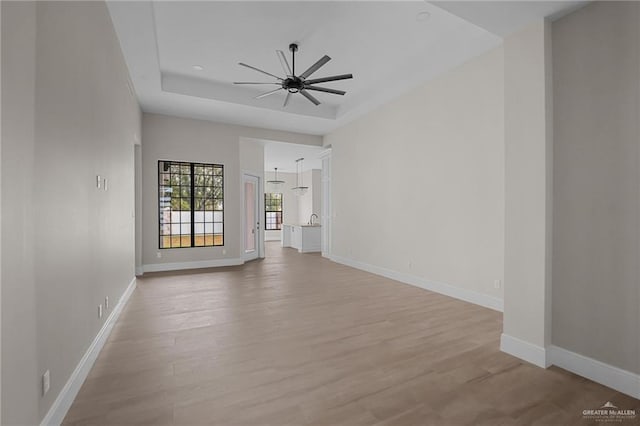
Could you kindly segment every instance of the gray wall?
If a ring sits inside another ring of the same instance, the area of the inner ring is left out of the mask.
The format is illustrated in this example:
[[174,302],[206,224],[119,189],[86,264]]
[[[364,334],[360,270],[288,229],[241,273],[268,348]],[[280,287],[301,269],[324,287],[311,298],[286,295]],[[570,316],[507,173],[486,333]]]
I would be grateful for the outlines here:
[[[98,319],[97,308],[107,295],[113,308],[134,276],[134,235],[133,231],[134,189],[133,146],[135,134],[140,134],[140,110],[128,87],[128,72],[105,4],[100,2],[45,2],[34,4],[2,2],[2,87],[3,122],[2,127],[2,204],[6,207],[2,219],[3,284],[2,311],[2,424],[37,424],[44,416],[111,312]],[[43,398],[40,393],[41,376],[48,368],[51,373],[51,390]],[[96,174],[109,178],[109,191],[96,189]]]
[[33,184],[34,166],[34,151],[36,27],[36,12],[34,3],[2,2],[2,151],[1,155],[2,167],[2,255],[2,357],[2,424],[35,424],[39,421],[38,409],[36,319],[36,292],[33,267],[33,229],[29,224],[33,223],[33,198],[30,193]]
[[307,224],[312,214],[318,215],[317,223],[320,223],[319,217],[322,212],[322,196],[321,175],[322,171],[319,169],[312,169],[301,174],[301,180],[300,184],[308,187],[307,192],[303,195],[298,197],[298,205],[297,222],[294,224]]
[[324,143],[332,146],[332,218],[331,253],[335,256],[475,292],[499,301],[503,290],[494,288],[494,280],[504,280],[504,56],[501,47],[477,57],[325,136]]
[[[143,169],[143,265],[231,259],[240,259],[242,250],[241,191],[241,170],[257,172],[262,175],[264,171],[263,147],[256,140],[271,140],[321,146],[322,138],[318,136],[276,131],[154,114],[143,114],[143,140],[142,147]],[[158,250],[159,237],[157,160],[198,161],[225,165],[225,177],[224,181],[225,211],[224,221],[225,243],[224,247],[188,248],[165,250]]]
[[[2,199],[1,194],[2,183],[1,174],[1,155],[2,147],[1,149],[2,135],[1,125],[2,117],[2,112],[1,101],[0,103],[0,223],[1,221],[1,214],[2,210],[1,199]],[[0,52],[2,51],[1,47],[2,41],[2,7],[0,7]],[[0,335],[1,333],[1,306],[2,292],[1,290],[2,286],[1,277],[0,273]],[[1,402],[2,398],[2,388],[0,385],[0,422],[2,418],[2,406]],[[0,246],[0,271],[2,270],[2,266],[1,243]],[[0,54],[0,81],[2,77],[1,56]],[[0,339],[0,366],[1,364],[1,337]],[[0,99],[2,92],[2,84],[0,83]],[[0,384],[1,382],[2,372],[0,367]],[[1,240],[1,232],[2,228],[0,225],[0,242]]]
[[[505,147],[505,268],[503,338],[508,337],[527,342],[537,348],[539,353],[544,354],[543,348],[550,342],[550,279],[551,249],[550,236],[552,211],[551,207],[552,121],[551,106],[552,100],[551,84],[550,25],[541,19],[506,38],[504,44],[505,75],[504,82],[505,104],[504,137]],[[535,364],[544,365],[546,361],[527,359]],[[513,354],[503,343],[502,348]]]
[[640,272],[640,134],[638,124],[640,117],[640,4],[633,2],[593,3],[553,24],[554,100],[554,188],[553,293],[553,344],[635,373],[640,373],[639,331],[640,327]]

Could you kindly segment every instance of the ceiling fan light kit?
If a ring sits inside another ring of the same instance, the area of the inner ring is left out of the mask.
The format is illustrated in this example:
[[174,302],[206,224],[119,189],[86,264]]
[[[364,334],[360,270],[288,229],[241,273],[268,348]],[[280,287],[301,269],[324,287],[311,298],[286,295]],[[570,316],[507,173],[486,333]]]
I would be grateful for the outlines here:
[[339,95],[345,95],[345,91],[316,86],[317,84],[353,78],[352,74],[344,74],[314,79],[307,79],[314,73],[332,59],[326,54],[300,75],[296,75],[295,70],[295,54],[298,50],[298,44],[292,43],[288,46],[292,56],[291,65],[290,67],[283,51],[278,50],[276,52],[286,77],[282,78],[253,66],[240,62],[239,65],[243,66],[266,75],[276,78],[277,82],[234,82],[234,84],[258,84],[279,85],[280,87],[257,96],[255,99],[260,99],[266,97],[284,90],[287,92],[282,108],[286,107],[290,99],[291,94],[299,93],[315,105],[320,105],[320,101],[307,91],[315,91]]

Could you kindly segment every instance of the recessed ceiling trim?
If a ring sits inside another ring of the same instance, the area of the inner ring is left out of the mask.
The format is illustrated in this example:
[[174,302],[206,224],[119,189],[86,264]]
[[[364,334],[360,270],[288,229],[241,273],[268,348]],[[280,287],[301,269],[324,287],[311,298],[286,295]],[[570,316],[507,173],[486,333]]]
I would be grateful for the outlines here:
[[[240,87],[217,81],[201,79],[189,76],[173,74],[163,72],[161,80],[162,91],[177,94],[226,102],[279,111],[283,111],[284,92],[281,96],[272,96],[259,99],[253,99],[262,92],[249,87]],[[326,103],[316,106],[310,104],[296,103],[294,108],[288,108],[285,113],[335,120],[337,115],[337,108],[333,105]]]
[[[142,110],[152,112],[272,129],[319,135],[326,134],[474,57],[499,45],[503,34],[548,12],[566,8],[568,2],[448,2],[435,5],[422,1],[411,2],[339,1],[252,2],[108,1],[107,3]],[[334,60],[322,69],[331,75],[350,70],[357,79],[336,83],[335,88],[349,92],[345,97],[318,93],[321,104],[318,108],[305,100],[292,96],[286,110],[282,109],[284,98],[275,95],[255,101],[254,97],[263,92],[260,88],[236,87],[232,94],[229,90],[234,80],[261,81],[251,70],[238,70],[238,61],[259,64],[272,73],[282,68],[274,51],[296,39],[305,53],[300,56],[301,66],[310,66],[315,59],[329,52]],[[416,21],[416,14],[424,11],[431,13],[427,24]],[[204,66],[204,71],[193,70],[193,64]]]

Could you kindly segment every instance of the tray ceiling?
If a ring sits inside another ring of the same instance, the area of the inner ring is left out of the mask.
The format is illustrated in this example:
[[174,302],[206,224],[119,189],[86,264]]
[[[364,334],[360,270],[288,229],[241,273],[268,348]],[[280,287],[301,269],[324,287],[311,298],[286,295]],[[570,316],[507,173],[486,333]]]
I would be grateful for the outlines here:
[[[144,111],[314,134],[325,134],[409,90],[501,43],[501,37],[515,25],[520,25],[541,14],[548,15],[569,5],[557,2],[555,7],[518,9],[509,16],[496,17],[496,7],[478,8],[478,1],[466,8],[460,3],[448,10],[423,1],[359,2],[270,2],[164,1],[123,2],[115,1],[108,4],[138,98]],[[289,106],[282,108],[284,92],[260,99],[253,99],[269,86],[234,86],[232,81],[273,81],[266,76],[239,66],[237,62],[244,62],[277,75],[284,74],[275,52],[282,49],[290,57],[287,48],[291,42],[298,42],[297,69],[304,70],[325,54],[333,59],[314,74],[314,78],[352,72],[354,79],[334,82],[326,86],[347,91],[345,96],[313,92],[322,104],[316,107],[300,95],[292,96]]]

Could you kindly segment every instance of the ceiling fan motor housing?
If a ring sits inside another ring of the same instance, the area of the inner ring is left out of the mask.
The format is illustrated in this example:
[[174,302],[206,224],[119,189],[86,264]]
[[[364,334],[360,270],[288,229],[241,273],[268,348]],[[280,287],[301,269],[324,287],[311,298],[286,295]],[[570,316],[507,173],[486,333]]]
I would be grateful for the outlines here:
[[291,93],[297,93],[304,88],[304,81],[298,77],[294,76],[292,76],[282,81],[282,86],[283,88]]

